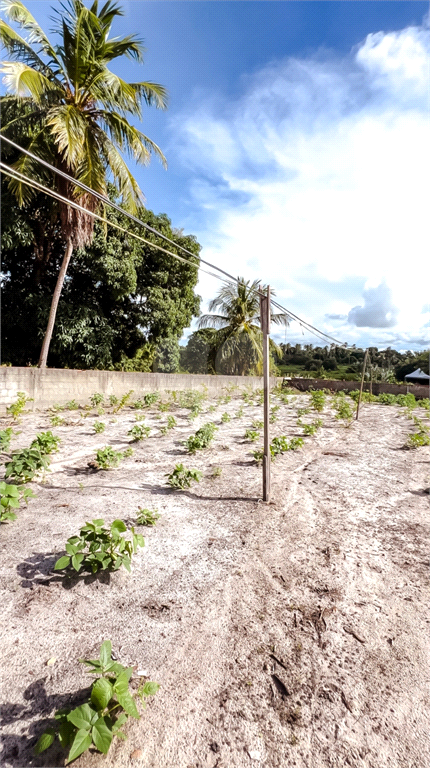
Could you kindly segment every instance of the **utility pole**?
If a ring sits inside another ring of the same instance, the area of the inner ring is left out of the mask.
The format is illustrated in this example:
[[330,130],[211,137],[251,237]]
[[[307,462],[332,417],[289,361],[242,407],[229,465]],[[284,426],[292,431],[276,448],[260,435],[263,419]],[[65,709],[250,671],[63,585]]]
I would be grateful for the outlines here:
[[263,376],[264,398],[264,434],[263,467],[263,501],[270,502],[271,480],[271,462],[269,425],[270,393],[269,368],[269,346],[270,324],[270,286],[267,286],[267,291],[265,296],[260,293],[260,320],[262,332],[263,356]]
[[356,420],[358,420],[359,409],[360,405],[363,387],[364,379],[366,364],[368,354],[368,350],[366,347],[363,363],[362,374],[359,393],[359,396],[357,404],[356,416]]

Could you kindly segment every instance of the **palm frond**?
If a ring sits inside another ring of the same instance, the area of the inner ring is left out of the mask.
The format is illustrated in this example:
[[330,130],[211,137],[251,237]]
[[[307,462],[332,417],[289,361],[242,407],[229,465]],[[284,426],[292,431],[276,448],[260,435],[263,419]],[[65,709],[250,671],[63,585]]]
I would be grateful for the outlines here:
[[4,12],[11,21],[18,24],[22,28],[29,31],[29,43],[38,43],[44,51],[44,53],[58,63],[55,51],[48,38],[32,15],[20,0],[0,0],[0,11]]
[[83,113],[73,104],[61,104],[51,108],[47,115],[46,125],[51,128],[51,133],[60,153],[70,169],[76,170],[83,161],[85,157],[85,144],[87,128],[87,122]]
[[[23,174],[45,184],[52,183],[52,174],[37,161],[21,152],[18,160],[10,166]],[[43,126],[32,138],[26,148],[31,152],[47,160],[51,159],[50,149],[47,144],[46,137],[46,130]],[[35,196],[36,191],[28,185],[17,179],[9,179],[9,188],[16,198],[20,206],[23,206]]]
[[113,141],[124,151],[133,157],[136,162],[145,165],[149,164],[151,152],[157,155],[161,161],[164,167],[167,167],[167,162],[160,148],[146,136],[136,128],[129,123],[126,118],[115,112],[100,111],[99,113]]
[[53,73],[27,41],[23,38],[11,27],[7,24],[4,20],[0,19],[0,40],[11,57],[21,60],[26,64],[38,69],[44,74],[54,79]]
[[221,329],[228,325],[229,320],[227,316],[210,314],[205,314],[207,315],[203,315],[199,318],[198,325],[199,329],[202,328],[216,328]]
[[20,61],[14,62],[3,62],[0,71],[5,73],[3,81],[8,91],[20,98],[30,95],[36,103],[40,104],[56,92],[58,93],[58,86],[47,77],[38,71]]
[[104,133],[102,142],[103,150],[108,165],[116,182],[119,186],[119,191],[123,207],[133,213],[137,213],[139,206],[143,204],[144,200],[144,196],[126,163],[115,146]]

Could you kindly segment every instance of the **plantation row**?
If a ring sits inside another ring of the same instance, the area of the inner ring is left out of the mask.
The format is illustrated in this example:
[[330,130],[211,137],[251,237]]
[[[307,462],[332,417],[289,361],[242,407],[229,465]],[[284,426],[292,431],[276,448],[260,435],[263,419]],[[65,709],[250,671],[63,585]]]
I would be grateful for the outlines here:
[[[226,412],[216,413],[232,400],[233,389],[212,404],[206,404],[207,395],[199,392],[170,392],[164,401],[158,393],[148,393],[131,403],[132,390],[120,399],[111,396],[106,403],[104,396],[96,392],[83,409],[74,401],[51,409],[50,422],[52,427],[74,427],[88,418],[93,418],[92,428],[97,435],[105,432],[108,424],[100,418],[108,416],[110,424],[115,424],[121,411],[128,408],[128,415],[134,414],[135,422],[126,433],[131,444],[123,451],[117,451],[111,444],[98,449],[92,464],[97,471],[114,470],[124,458],[133,455],[132,444],[171,433],[177,428],[179,415],[166,412],[187,409],[186,420],[188,424],[199,416],[214,414],[213,418],[219,420],[206,422],[180,443],[187,455],[192,456],[211,447],[222,425],[245,416],[245,408],[263,405],[263,391],[241,393],[242,402],[234,414]],[[124,667],[111,657],[111,642],[107,640],[102,644],[98,660],[81,660],[96,677],[88,701],[77,708],[59,710],[55,715],[56,727],[47,729],[35,746],[36,754],[46,750],[58,736],[61,746],[69,750],[68,761],[74,760],[91,746],[106,754],[114,737],[127,738],[122,729],[129,716],[139,718],[136,702],[156,693],[159,687],[154,681],[147,681],[134,693],[128,688],[133,669]],[[139,508],[134,524],[128,527],[124,520],[117,519],[107,526],[102,518],[85,523],[77,535],[69,537],[64,547],[65,553],[55,562],[54,571],[63,572],[65,578],[84,572],[115,571],[123,567],[130,572],[133,556],[146,544],[143,536],[135,531],[135,526],[154,526],[159,516],[157,510]],[[28,447],[9,452],[11,442],[19,433],[13,426],[19,422],[28,401],[24,393],[19,393],[18,399],[7,411],[13,423],[0,432],[0,449],[5,455],[5,481],[0,483],[1,501],[1,522],[13,521],[22,502],[28,503],[36,494],[24,485],[42,474],[42,482],[48,471],[52,455],[59,451],[61,439],[49,430],[37,434]],[[273,437],[270,446],[272,458],[302,447],[306,438],[315,437],[323,427],[324,410],[329,406],[337,420],[348,429],[354,420],[354,403],[358,398],[358,391],[331,396],[320,390],[299,396],[309,403],[304,407],[295,408],[297,397],[293,391],[276,389],[272,392],[273,404],[270,413],[270,422],[274,426],[287,411],[294,414],[302,436],[279,434]],[[409,436],[405,447],[413,448],[430,443],[429,429],[416,414],[418,407],[428,418],[430,407],[428,399],[416,402],[413,395],[381,395],[377,397],[363,392],[363,402],[399,406],[414,423],[416,431]],[[203,472],[180,463],[165,475],[167,485],[173,489],[185,489],[202,480]],[[241,442],[250,447],[260,439],[263,422],[255,417],[244,430]],[[165,413],[166,423],[151,427],[143,423],[149,414],[156,423]],[[250,451],[257,467],[262,460],[264,451],[260,448]],[[70,421],[64,412],[79,411],[81,421]],[[210,478],[221,475],[221,467],[215,467]]]

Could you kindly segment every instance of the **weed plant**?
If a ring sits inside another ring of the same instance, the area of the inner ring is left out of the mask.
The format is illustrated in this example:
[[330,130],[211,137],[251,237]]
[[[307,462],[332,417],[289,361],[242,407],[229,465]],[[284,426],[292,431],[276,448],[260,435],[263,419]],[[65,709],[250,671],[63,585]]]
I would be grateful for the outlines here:
[[33,398],[28,398],[24,392],[18,391],[17,394],[17,400],[12,404],[6,408],[7,414],[13,417],[14,422],[18,420],[20,415],[24,412],[25,405],[29,402],[33,402]]
[[56,725],[47,729],[39,739],[33,751],[37,756],[50,747],[57,736],[63,749],[69,749],[66,763],[71,763],[88,749],[93,748],[107,755],[114,736],[126,739],[126,734],[121,730],[130,716],[136,719],[140,718],[135,699],[139,698],[144,707],[148,696],[155,695],[159,689],[159,685],[151,681],[142,684],[135,694],[128,686],[133,673],[133,667],[126,668],[118,662],[112,660],[112,648],[110,640],[105,640],[100,649],[99,659],[80,659],[80,663],[90,666],[89,673],[96,676],[96,681],[92,684],[90,697],[87,702],[73,709],[65,708],[58,710],[55,714]]
[[177,464],[171,474],[166,473],[167,483],[170,487],[183,489],[191,487],[192,482],[200,482],[202,476],[202,472],[195,469],[187,469],[181,464]]

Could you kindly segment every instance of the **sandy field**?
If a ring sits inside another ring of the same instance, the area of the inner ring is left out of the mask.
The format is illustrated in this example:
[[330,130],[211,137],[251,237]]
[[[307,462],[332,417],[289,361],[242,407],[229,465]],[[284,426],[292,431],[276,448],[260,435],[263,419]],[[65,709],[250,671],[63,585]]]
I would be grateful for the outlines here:
[[[312,411],[302,417],[307,424],[320,415],[324,424],[316,435],[305,437],[303,447],[277,457],[272,466],[272,503],[261,502],[262,472],[251,453],[263,443],[245,440],[245,430],[262,417],[262,405],[245,402],[237,390],[223,402],[205,399],[202,412],[191,422],[188,409],[172,403],[170,411],[125,408],[114,417],[111,410],[81,418],[81,411],[62,411],[68,425],[51,428],[50,413],[23,414],[10,450],[28,446],[38,432],[50,429],[62,439],[46,477],[29,484],[38,496],[20,509],[16,521],[1,525],[2,689],[3,767],[64,766],[66,755],[57,744],[36,758],[31,750],[58,708],[81,704],[92,680],[78,659],[97,657],[101,643],[109,638],[118,661],[136,667],[131,684],[147,678],[161,685],[139,720],[128,719],[126,741],[114,740],[107,756],[89,750],[75,761],[77,768],[427,768],[430,764],[430,681],[429,524],[430,448],[408,450],[403,447],[414,426],[402,407],[364,403],[359,420],[348,427],[336,417],[329,396],[321,415]],[[69,579],[52,569],[70,537],[92,518],[121,519],[133,526],[139,507],[159,510],[157,526],[135,528],[145,536],[145,546],[133,559],[131,571]],[[116,469],[98,471],[93,465],[97,449],[109,445],[121,450],[131,445],[127,433],[141,414],[152,431]],[[296,410],[310,405],[309,394],[289,395],[287,404],[273,397],[271,403],[280,405],[272,435],[303,436]],[[165,476],[179,462],[204,472],[203,480],[186,491],[168,489]],[[219,427],[211,446],[190,456],[181,442],[210,420]],[[178,425],[164,436],[159,431],[173,414]],[[106,422],[104,434],[94,433],[95,420]],[[416,411],[428,425],[424,408]],[[0,430],[12,422],[3,417]]]

